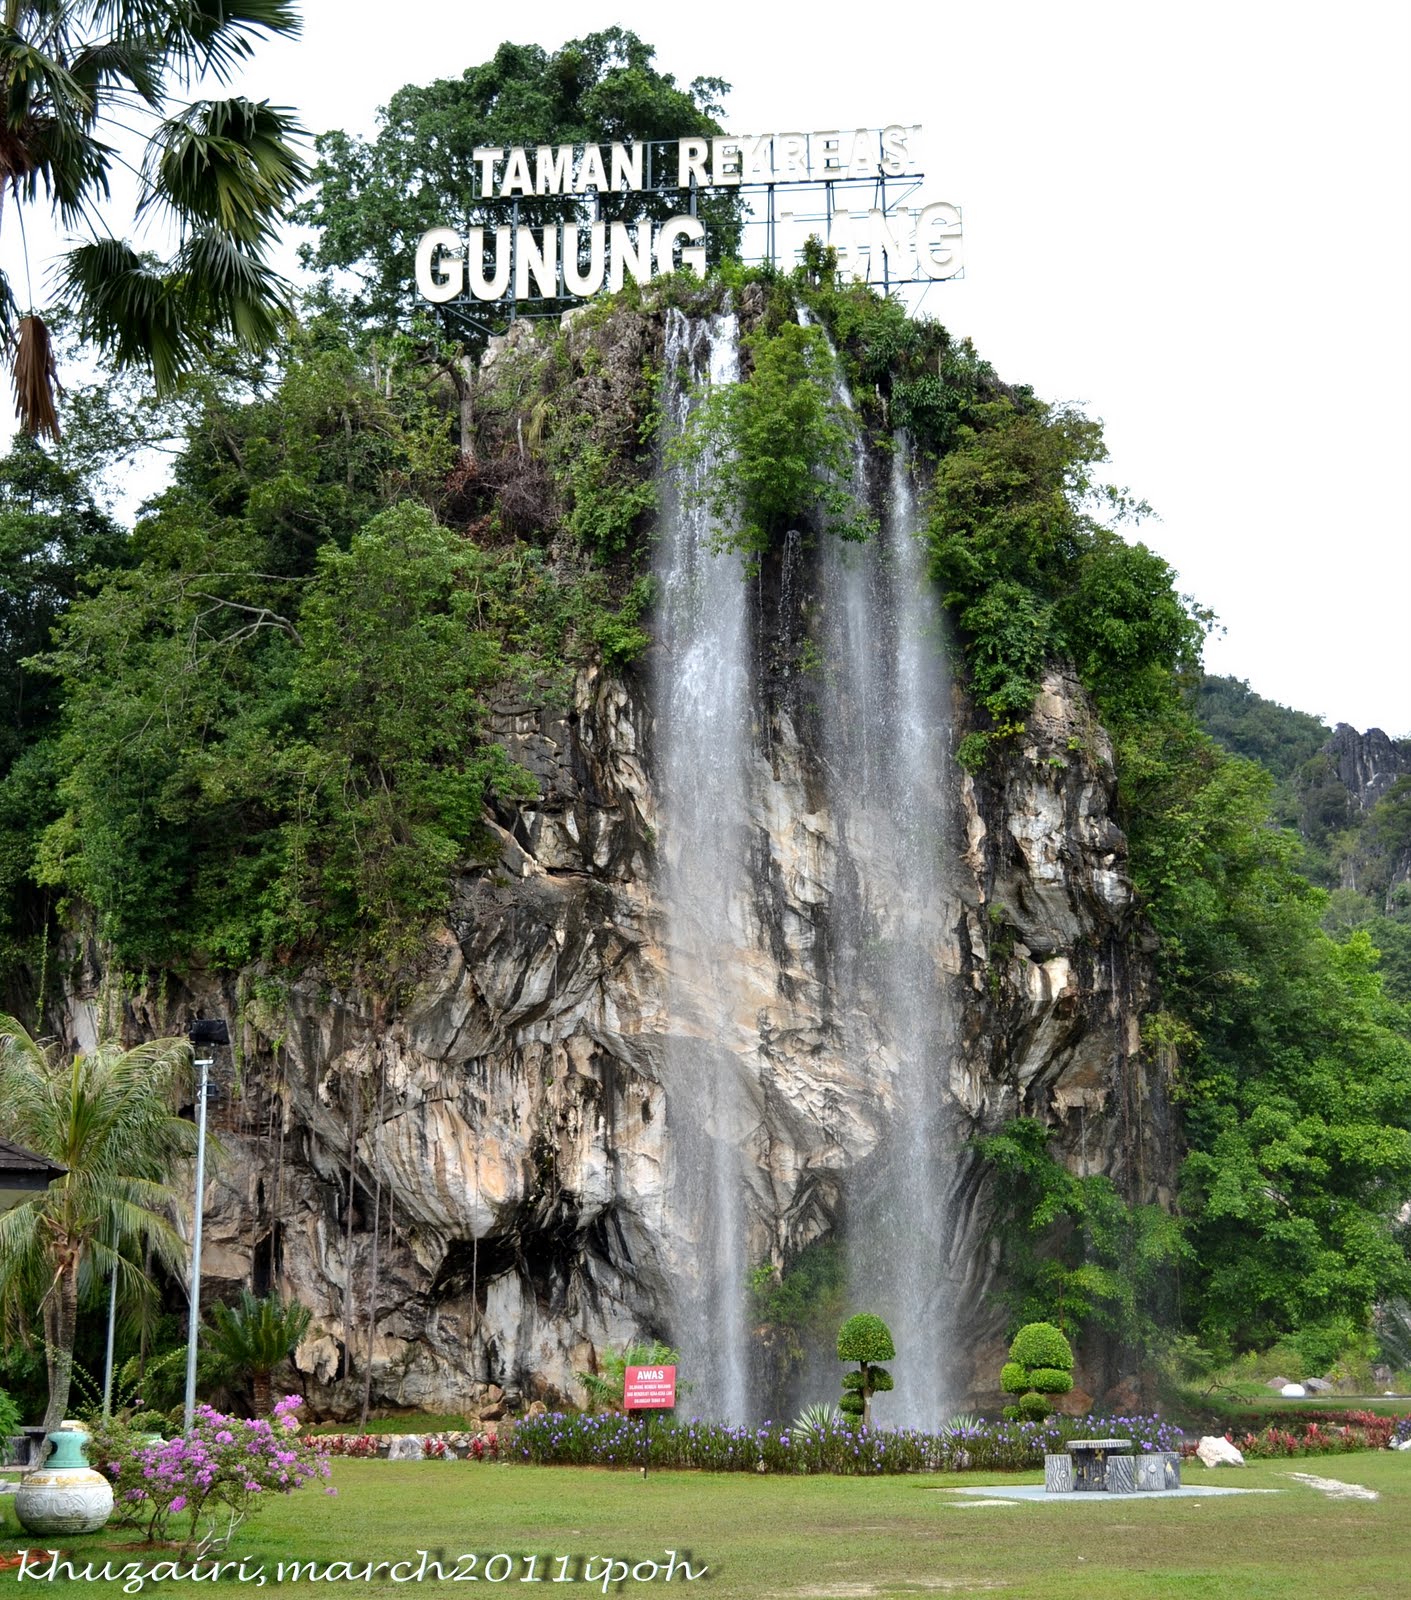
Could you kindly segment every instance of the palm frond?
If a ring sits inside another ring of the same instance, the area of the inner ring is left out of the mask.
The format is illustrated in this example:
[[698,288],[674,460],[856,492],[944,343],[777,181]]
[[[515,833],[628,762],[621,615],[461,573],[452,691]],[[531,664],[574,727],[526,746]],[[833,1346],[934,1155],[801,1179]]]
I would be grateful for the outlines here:
[[124,241],[107,239],[76,247],[66,258],[60,273],[60,293],[72,303],[82,334],[91,339],[121,367],[143,367],[152,372],[159,391],[168,392],[200,352],[194,329],[182,309],[179,281],[152,258],[140,255]]
[[161,50],[152,39],[115,37],[98,40],[82,48],[74,58],[71,69],[74,80],[87,90],[97,102],[103,92],[131,88],[150,108],[159,109],[164,102]]
[[272,235],[271,225],[304,181],[308,170],[290,140],[305,134],[289,109],[237,97],[221,101],[198,101],[161,123],[149,144],[143,170],[147,191],[138,211],[158,203],[181,219],[220,230],[248,245],[256,245]]
[[295,0],[136,0],[131,5],[122,0],[103,0],[102,11],[127,14],[134,23],[152,28],[161,39],[167,60],[187,79],[209,72],[224,81],[251,55],[258,35],[271,33],[296,38],[303,28]]
[[251,1372],[268,1372],[285,1359],[305,1335],[311,1320],[311,1311],[297,1302],[284,1300],[275,1293],[258,1299],[245,1289],[234,1306],[217,1303],[211,1307],[212,1326],[206,1341],[233,1369]]
[[190,237],[177,258],[178,272],[183,282],[184,296],[204,325],[225,332],[245,348],[263,348],[274,342],[285,317],[291,313],[287,284],[260,260],[243,251],[226,235],[209,229]]

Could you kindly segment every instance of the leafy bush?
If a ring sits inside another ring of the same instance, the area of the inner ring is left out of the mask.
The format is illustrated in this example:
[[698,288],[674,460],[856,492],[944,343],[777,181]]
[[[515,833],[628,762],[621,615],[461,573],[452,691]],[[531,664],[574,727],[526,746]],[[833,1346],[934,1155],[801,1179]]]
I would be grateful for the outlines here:
[[854,1360],[864,1363],[877,1362],[894,1359],[896,1352],[889,1329],[882,1319],[873,1314],[861,1313],[847,1319],[840,1328],[837,1337],[837,1355],[840,1360]]
[[1005,1417],[1040,1420],[1049,1414],[1051,1406],[1047,1396],[1070,1391],[1072,1383],[1073,1354],[1068,1341],[1060,1330],[1047,1322],[1035,1322],[1020,1328],[1010,1347],[1010,1359],[1001,1370],[1001,1389],[1017,1396],[1015,1405],[1005,1408]]
[[854,419],[836,404],[833,390],[834,362],[823,330],[789,321],[772,330],[763,325],[740,342],[750,370],[742,382],[712,388],[687,416],[685,428],[669,449],[674,459],[692,468],[709,459],[713,465],[703,492],[720,525],[737,530],[728,536],[735,549],[760,554],[792,525],[816,526],[847,539],[866,539],[872,531],[871,518],[852,495]]
[[4,1389],[0,1389],[0,1440],[16,1434],[20,1426],[20,1412],[18,1406]]
[[257,1509],[265,1493],[291,1493],[316,1477],[329,1475],[328,1463],[310,1441],[297,1439],[295,1413],[302,1401],[291,1395],[276,1403],[272,1418],[245,1420],[223,1415],[204,1405],[197,1407],[190,1434],[160,1444],[135,1443],[129,1429],[121,1426],[95,1436],[89,1455],[113,1481],[116,1523],[141,1527],[149,1540],[170,1540],[184,1524],[184,1543],[194,1543],[203,1516],[209,1521],[202,1543],[227,1542],[242,1522]]
[[[1074,1359],[1069,1341],[1058,1328],[1047,1322],[1036,1322],[1021,1328],[1013,1340],[1010,1350],[1011,1360],[1028,1368],[1045,1368],[1071,1371]],[[1031,1382],[1027,1387],[1038,1387]]]

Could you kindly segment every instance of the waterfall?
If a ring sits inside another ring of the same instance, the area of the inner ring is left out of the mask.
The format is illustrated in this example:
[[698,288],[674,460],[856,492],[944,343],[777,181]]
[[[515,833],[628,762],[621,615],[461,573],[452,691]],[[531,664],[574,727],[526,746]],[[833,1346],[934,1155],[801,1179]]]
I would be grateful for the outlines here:
[[[760,1119],[748,1082],[749,1020],[738,1003],[745,987],[740,968],[748,941],[745,911],[749,846],[747,766],[752,752],[749,593],[740,555],[713,547],[717,530],[700,496],[714,466],[708,451],[690,469],[678,466],[665,473],[659,558],[661,671],[655,694],[658,716],[660,894],[667,956],[667,1001],[671,1016],[662,1062],[675,1168],[667,1183],[676,1231],[694,1244],[695,1275],[672,1284],[672,1335],[680,1347],[692,1411],[739,1422],[748,1415],[746,1297],[749,1146]],[[680,434],[693,403],[692,383],[724,384],[738,379],[738,323],[731,313],[704,322],[670,311],[665,348],[667,429]]]
[[[820,753],[849,868],[840,873],[832,907],[838,1010],[846,1049],[875,1082],[884,1131],[878,1150],[857,1166],[850,1191],[846,1243],[852,1304],[881,1314],[891,1328],[899,1355],[891,1367],[897,1389],[877,1404],[876,1419],[887,1425],[935,1428],[943,1419],[946,1401],[944,1331],[953,1314],[944,1291],[948,1245],[944,1105],[952,1038],[940,960],[946,898],[945,797],[948,753],[948,696],[938,606],[925,577],[908,440],[896,435],[879,539],[858,546],[827,540],[818,566],[826,648],[834,671]],[[871,495],[859,442],[854,487],[860,498]],[[852,407],[839,379],[838,404]]]
[[[854,493],[882,505],[880,537],[860,544],[790,532],[779,555],[773,598],[736,552],[724,550],[702,494],[718,464],[707,451],[663,474],[656,679],[659,892],[668,1020],[660,1059],[670,1134],[666,1229],[689,1247],[667,1294],[670,1336],[680,1346],[692,1411],[743,1423],[754,1415],[745,1309],[748,1270],[782,1245],[763,1111],[764,1083],[791,1072],[797,1105],[827,1106],[806,1081],[808,1055],[777,1059],[778,1029],[807,1032],[806,1008],[814,1003],[869,1100],[877,1146],[854,1151],[842,1222],[852,1306],[882,1314],[897,1339],[896,1394],[881,1397],[875,1417],[884,1425],[938,1426],[944,1414],[947,1129],[943,1109],[952,1039],[940,963],[947,901],[944,800],[948,755],[948,696],[937,604],[925,578],[908,441],[895,437],[888,483],[876,483],[860,430],[855,430]],[[789,820],[819,778],[830,842],[818,882],[826,901],[826,936],[812,939],[809,907],[795,908],[794,946],[819,987],[796,1015],[781,988],[760,911],[763,874],[790,858]],[[666,328],[666,434],[686,428],[699,386],[738,381],[738,324],[733,314],[693,320],[671,310]],[[781,770],[753,634],[764,640],[773,620],[775,643],[806,624],[825,664],[805,698],[815,706],[804,748],[786,727]],[[851,414],[851,398],[839,377],[833,403]],[[803,760],[815,778],[789,777],[788,760]]]

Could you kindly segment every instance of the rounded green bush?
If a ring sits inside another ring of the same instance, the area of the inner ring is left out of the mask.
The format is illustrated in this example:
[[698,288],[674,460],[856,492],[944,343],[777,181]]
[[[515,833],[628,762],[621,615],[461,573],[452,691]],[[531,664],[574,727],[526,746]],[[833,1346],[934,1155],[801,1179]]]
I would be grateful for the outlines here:
[[846,1391],[860,1392],[865,1386],[866,1376],[861,1370],[847,1371],[842,1377],[842,1388]]
[[1016,1408],[1022,1418],[1038,1421],[1047,1417],[1052,1408],[1044,1395],[1032,1391],[1020,1396]]
[[1069,1392],[1073,1386],[1073,1379],[1070,1372],[1055,1368],[1039,1367],[1028,1371],[1028,1388],[1044,1394],[1059,1394]]
[[894,1390],[894,1381],[891,1375],[884,1368],[874,1367],[871,1373],[871,1386],[874,1393],[888,1392]]
[[1026,1325],[1019,1330],[1010,1347],[1010,1359],[1029,1368],[1047,1368],[1071,1371],[1074,1359],[1070,1344],[1061,1331],[1050,1323],[1039,1322]]
[[849,1318],[840,1327],[837,1338],[837,1355],[839,1359],[871,1363],[895,1359],[896,1352],[889,1329],[881,1317],[868,1313],[860,1313]]
[[1021,1362],[1009,1361],[1002,1366],[1000,1377],[1000,1388],[1007,1393],[1016,1394],[1024,1392],[1030,1385],[1028,1381],[1027,1370]]
[[852,1391],[843,1393],[839,1401],[839,1409],[845,1414],[851,1416],[862,1416],[864,1409],[864,1402],[861,1395]]
[[1010,1405],[1003,1408],[1002,1412],[1002,1416],[1005,1420],[1014,1421],[1022,1420],[1022,1414],[1018,1405]]

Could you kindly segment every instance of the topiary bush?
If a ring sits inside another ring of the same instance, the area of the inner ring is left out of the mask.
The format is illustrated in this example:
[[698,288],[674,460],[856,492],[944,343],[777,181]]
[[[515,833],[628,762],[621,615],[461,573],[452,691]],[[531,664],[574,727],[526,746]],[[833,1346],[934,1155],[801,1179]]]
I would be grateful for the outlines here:
[[893,1378],[877,1363],[894,1358],[896,1353],[891,1334],[885,1322],[875,1314],[861,1313],[846,1320],[838,1330],[837,1353],[840,1360],[857,1361],[859,1370],[844,1374],[839,1408],[844,1414],[861,1418],[864,1427],[870,1426],[870,1401],[873,1394],[894,1389]]
[[1012,1420],[1042,1420],[1053,1410],[1049,1396],[1068,1392],[1073,1386],[1072,1372],[1074,1357],[1068,1340],[1058,1328],[1046,1322],[1027,1324],[1016,1334],[1009,1351],[1010,1359],[1001,1368],[1000,1383],[1003,1392],[1017,1396],[1014,1404],[1005,1408],[1004,1416]]

